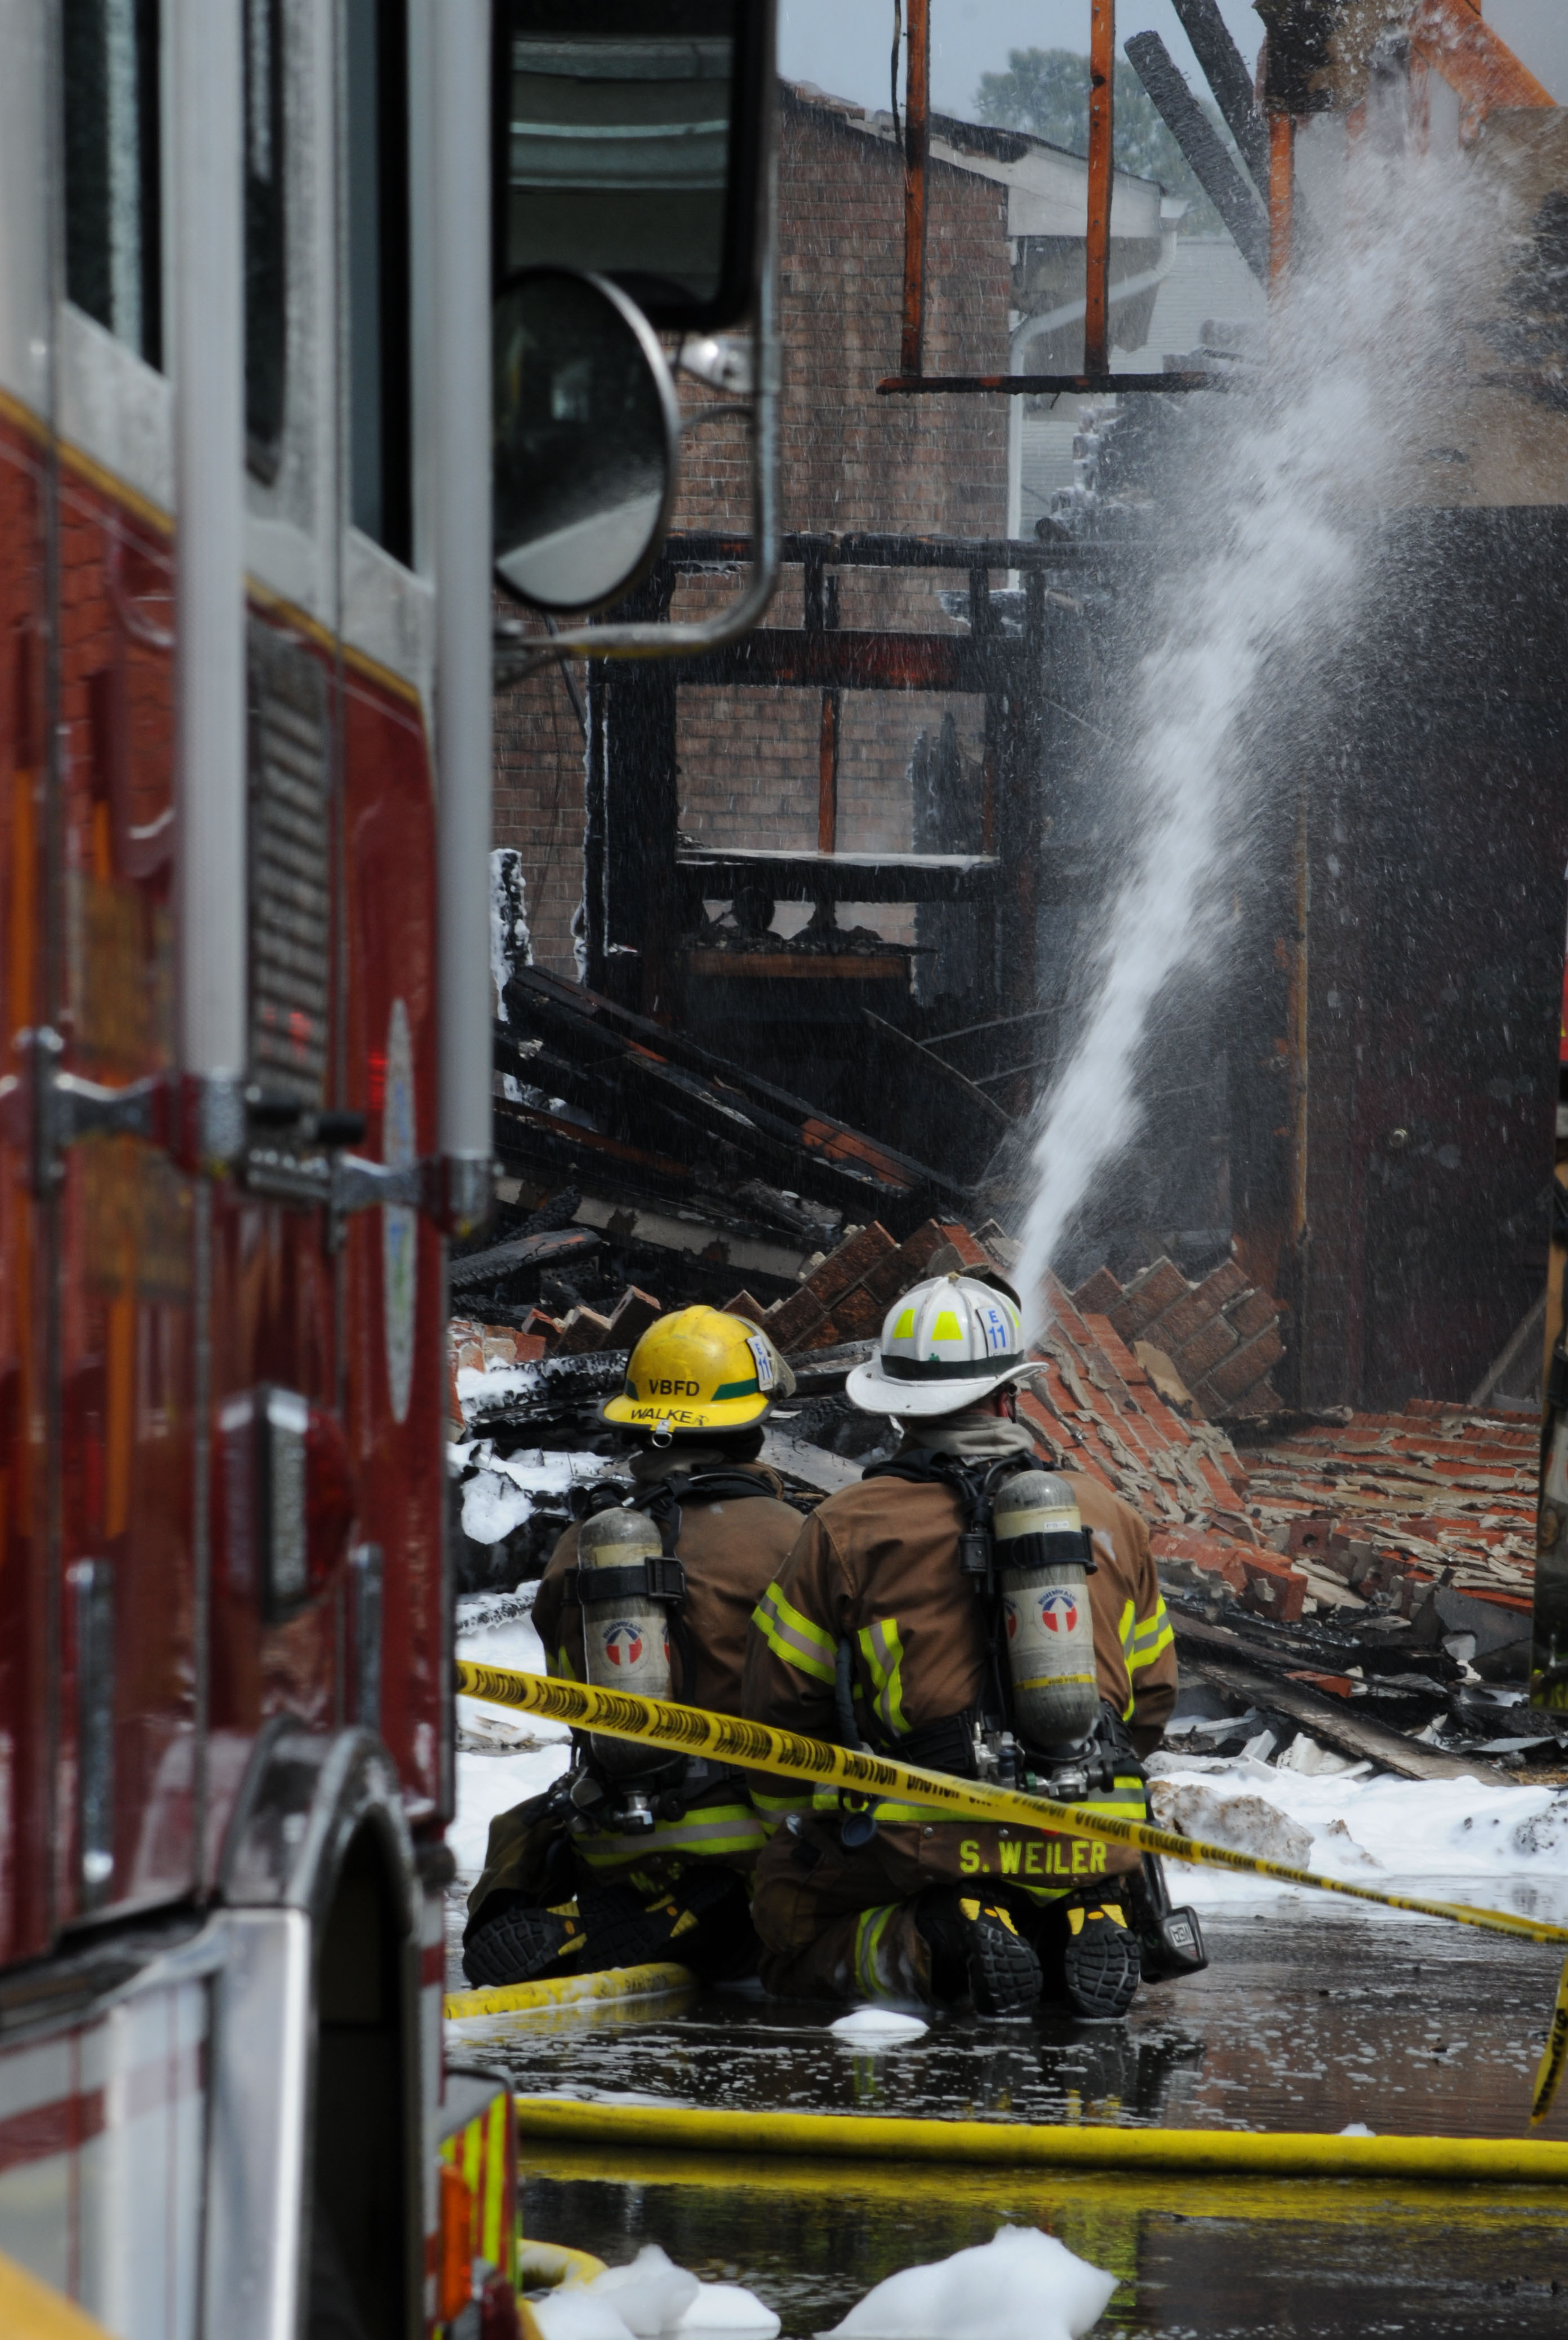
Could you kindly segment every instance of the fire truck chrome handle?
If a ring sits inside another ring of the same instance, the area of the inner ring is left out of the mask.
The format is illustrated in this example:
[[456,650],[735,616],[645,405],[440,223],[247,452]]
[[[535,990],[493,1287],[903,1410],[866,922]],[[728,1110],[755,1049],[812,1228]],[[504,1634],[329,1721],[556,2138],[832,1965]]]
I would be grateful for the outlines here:
[[427,1155],[396,1167],[350,1154],[334,1151],[330,1158],[330,1208],[339,1217],[378,1205],[399,1206],[419,1211],[451,1232],[463,1233],[473,1222],[480,1191],[488,1204],[493,1165],[464,1156]]
[[164,1075],[154,1075],[121,1086],[95,1083],[60,1068],[65,1044],[60,1034],[46,1026],[22,1032],[16,1040],[27,1069],[0,1080],[0,1138],[30,1150],[32,1190],[40,1197],[54,1192],[63,1180],[64,1150],[85,1136],[130,1135],[160,1142],[168,1136],[168,1085]]

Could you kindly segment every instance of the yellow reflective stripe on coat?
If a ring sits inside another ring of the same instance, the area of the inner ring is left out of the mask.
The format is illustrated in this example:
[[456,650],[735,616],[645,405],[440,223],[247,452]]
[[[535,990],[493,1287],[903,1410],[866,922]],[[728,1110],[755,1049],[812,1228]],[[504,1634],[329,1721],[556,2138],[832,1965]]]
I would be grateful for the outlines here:
[[1149,1617],[1138,1623],[1129,1641],[1124,1637],[1124,1652],[1129,1674],[1152,1663],[1174,1642],[1174,1634],[1162,1597],[1157,1597],[1156,1605]]
[[702,1805],[676,1820],[656,1819],[653,1829],[624,1833],[604,1830],[573,1839],[577,1852],[592,1868],[620,1866],[647,1858],[677,1855],[689,1859],[752,1859],[761,1852],[770,1832],[749,1804]]
[[854,1932],[853,1958],[856,1980],[862,1993],[868,1998],[889,1997],[892,1987],[883,1977],[880,1953],[888,1927],[897,1913],[900,1904],[876,1906],[863,1912]]
[[874,1709],[885,1730],[901,1736],[909,1729],[902,1697],[902,1641],[895,1619],[879,1619],[859,1631],[858,1640],[873,1686]]
[[[971,1823],[943,1808],[892,1799],[871,1798],[868,1807],[878,1826],[907,1826],[960,1828]],[[1090,1810],[1114,1819],[1140,1822],[1147,1818],[1149,1807],[1142,1780],[1135,1775],[1118,1777],[1111,1790],[1098,1790],[1087,1795],[1080,1809]],[[836,1819],[842,1812],[841,1790],[833,1785],[817,1787],[811,1799],[814,1815]],[[1042,1825],[1041,1833],[1056,1832]]]
[[836,1649],[832,1638],[795,1609],[783,1594],[775,1580],[756,1607],[752,1621],[781,1661],[832,1686],[836,1680]]

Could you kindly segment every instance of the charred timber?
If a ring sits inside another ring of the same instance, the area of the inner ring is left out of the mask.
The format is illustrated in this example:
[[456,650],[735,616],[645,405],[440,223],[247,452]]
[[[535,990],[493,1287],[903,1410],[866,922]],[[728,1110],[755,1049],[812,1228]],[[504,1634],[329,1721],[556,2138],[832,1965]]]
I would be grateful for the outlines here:
[[[498,1036],[503,1042],[526,1026],[606,1078],[614,1067],[628,1104],[638,1090],[702,1124],[709,1138],[773,1167],[787,1167],[794,1190],[914,1225],[932,1209],[967,1202],[967,1192],[956,1182],[669,1030],[593,992],[571,987],[535,967],[518,970],[506,987],[509,1029]],[[526,1056],[515,1066],[528,1081],[537,1079]],[[497,1123],[520,1110],[497,1103]]]
[[1135,34],[1125,45],[1125,53],[1148,94],[1258,281],[1267,282],[1270,235],[1267,215],[1197,102],[1157,32]]
[[[821,564],[842,568],[941,569],[969,572],[976,569],[1049,569],[1100,562],[1124,554],[1158,549],[1075,540],[1063,535],[1028,540],[963,538],[866,532],[839,534],[802,532],[784,538],[780,557],[784,565]],[[753,555],[750,538],[710,531],[675,532],[666,540],[662,558],[678,569],[747,562]]]
[[1214,0],[1173,0],[1174,7],[1220,112],[1245,160],[1259,194],[1267,201],[1268,179],[1268,143],[1267,128],[1256,101],[1251,76]]

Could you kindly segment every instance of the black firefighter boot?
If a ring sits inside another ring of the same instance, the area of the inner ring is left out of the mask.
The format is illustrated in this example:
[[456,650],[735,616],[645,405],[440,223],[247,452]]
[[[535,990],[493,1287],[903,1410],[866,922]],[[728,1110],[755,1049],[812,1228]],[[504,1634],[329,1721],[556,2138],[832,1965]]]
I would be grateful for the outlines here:
[[1048,2004],[1061,2005],[1081,2020],[1109,2020],[1122,2017],[1131,2004],[1141,1978],[1140,1942],[1123,1905],[1119,1885],[1111,1884],[1091,1901],[1086,1894],[1045,1910],[1033,1931],[1044,1974],[1043,1995]]
[[992,2018],[1031,2014],[1040,1999],[1041,1985],[1040,1967],[1033,1949],[1019,1932],[1007,1908],[962,1895],[955,1887],[927,1887],[915,1904],[915,1926],[930,1953],[932,1994],[939,2003],[958,1999],[968,1992],[978,2013]]
[[478,1986],[505,1986],[544,1978],[591,1972],[668,1959],[688,1966],[704,1979],[728,1979],[750,1970],[757,1952],[744,1879],[722,1867],[692,1865],[674,1886],[652,1899],[626,1883],[584,1886],[574,1899],[549,1909],[516,1903],[488,1916],[468,1936],[462,1960],[468,1981]]

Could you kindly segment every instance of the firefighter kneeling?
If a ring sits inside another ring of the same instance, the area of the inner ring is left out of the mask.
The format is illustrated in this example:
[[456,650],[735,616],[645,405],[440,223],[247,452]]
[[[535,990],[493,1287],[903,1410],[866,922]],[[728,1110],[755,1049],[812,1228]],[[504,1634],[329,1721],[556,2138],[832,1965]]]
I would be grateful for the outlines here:
[[[552,1675],[738,1714],[747,1623],[755,1603],[785,1560],[802,1523],[774,1475],[757,1463],[764,1417],[794,1380],[764,1334],[738,1317],[699,1305],[660,1319],[634,1348],[624,1391],[601,1411],[631,1441],[633,1492],[597,1490],[602,1506],[560,1539],[541,1581],[533,1615]],[[471,1983],[491,1986],[673,1958],[714,1979],[752,1971],[758,1950],[749,1915],[751,1873],[766,1836],[741,1778],[721,1766],[592,1735],[579,1740],[573,1770],[548,1792],[501,1814],[491,1823],[485,1871],[470,1896],[463,1968]]]
[[[922,1282],[889,1310],[877,1358],[850,1374],[847,1394],[863,1409],[892,1414],[904,1429],[898,1453],[818,1507],[756,1611],[745,1658],[745,1711],[749,1718],[962,1777],[993,1780],[1136,1820],[1148,1818],[1140,1757],[1158,1745],[1176,1696],[1175,1650],[1141,1518],[1092,1479],[1042,1469],[1030,1432],[1016,1420],[1016,1381],[1031,1368],[1015,1297],[1007,1287],[955,1274]],[[915,1998],[937,2004],[970,1997],[981,2014],[1020,2015],[1043,1999],[1097,2018],[1122,2015],[1139,1983],[1205,1964],[1192,1913],[1170,1910],[1158,1866],[1120,1847],[1045,1830],[953,1820],[923,1807],[754,1780],[754,1800],[778,1824],[759,1866],[754,1904],[764,1984],[778,1996]]]

